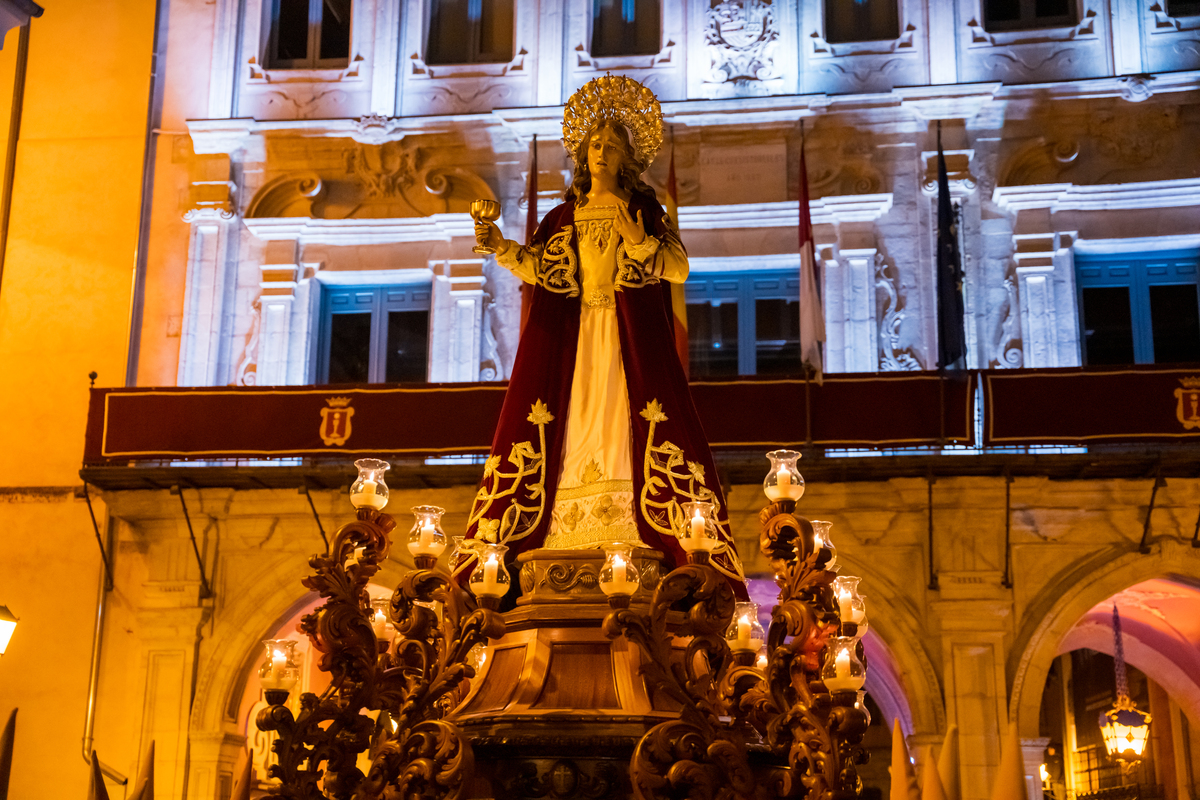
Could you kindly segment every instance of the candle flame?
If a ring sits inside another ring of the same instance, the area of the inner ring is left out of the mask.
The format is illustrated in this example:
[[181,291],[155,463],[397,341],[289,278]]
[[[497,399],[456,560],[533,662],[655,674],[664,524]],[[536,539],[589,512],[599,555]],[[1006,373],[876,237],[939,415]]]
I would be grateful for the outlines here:
[[487,557],[487,564],[497,564],[497,557],[495,553],[489,553]]
[[613,557],[613,564],[614,570],[620,569],[623,570],[626,568],[626,563],[623,557],[619,554],[615,554]]
[[275,650],[273,653],[273,660],[286,661],[286,653],[281,650]]

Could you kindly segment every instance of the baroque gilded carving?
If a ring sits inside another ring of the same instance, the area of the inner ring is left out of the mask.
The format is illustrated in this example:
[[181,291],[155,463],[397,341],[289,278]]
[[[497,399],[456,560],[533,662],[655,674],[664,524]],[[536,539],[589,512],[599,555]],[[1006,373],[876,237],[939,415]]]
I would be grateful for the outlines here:
[[723,83],[729,81],[765,81],[783,77],[774,62],[780,34],[772,0],[719,0],[706,10],[705,42],[710,61],[709,68],[704,80],[709,83]]

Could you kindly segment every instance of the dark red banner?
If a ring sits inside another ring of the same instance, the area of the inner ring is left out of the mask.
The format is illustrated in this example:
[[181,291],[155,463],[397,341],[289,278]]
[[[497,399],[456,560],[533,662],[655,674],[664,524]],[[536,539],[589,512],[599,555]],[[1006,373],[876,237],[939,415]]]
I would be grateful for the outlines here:
[[[99,463],[145,459],[201,459],[344,456],[366,454],[409,454],[415,456],[488,451],[506,390],[505,384],[437,384],[370,387],[174,388],[92,389],[84,463]],[[944,435],[948,441],[968,442],[973,431],[971,380],[940,382],[935,374],[827,376],[823,386],[794,379],[747,379],[692,383],[694,399],[712,446],[725,449],[794,446],[807,442],[806,422],[811,418],[814,445],[829,447],[901,446],[933,443]],[[938,415],[945,408],[944,427]]]
[[1045,444],[1080,444],[1110,442],[1182,442],[1200,437],[1200,370],[1147,366],[1143,367],[1007,370],[984,373],[984,445]]

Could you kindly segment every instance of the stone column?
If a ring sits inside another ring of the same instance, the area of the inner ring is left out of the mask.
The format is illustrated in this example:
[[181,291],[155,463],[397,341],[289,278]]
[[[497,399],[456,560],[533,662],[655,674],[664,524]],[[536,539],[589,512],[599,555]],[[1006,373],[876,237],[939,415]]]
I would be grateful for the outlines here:
[[260,270],[260,328],[257,364],[257,386],[303,384],[309,379],[313,311],[311,307],[310,277],[298,259],[298,243],[294,240],[269,241]]
[[430,327],[429,356],[429,381],[434,382],[477,382],[480,378],[484,284],[482,260],[448,260],[431,264],[434,273]]
[[1070,247],[1074,237],[1068,233],[1040,232],[1023,232],[1019,216],[1017,232],[1013,236],[1013,257],[1016,264],[1018,299],[1020,305],[1023,349],[1023,365],[1028,368],[1070,366],[1079,365],[1079,347],[1075,316],[1075,290],[1073,256]]
[[942,641],[947,723],[959,726],[963,800],[988,800],[999,763],[1002,736],[1008,728],[1007,695],[1005,674],[1006,640],[1011,635],[1012,593],[1001,586],[1001,573],[997,571],[939,572],[940,598],[930,605],[939,619]]
[[878,325],[876,307],[876,279],[877,263],[881,257],[874,247],[822,250],[824,277],[827,347],[826,372],[876,372],[879,368]]
[[1021,744],[1028,800],[1043,800],[1043,787],[1040,768],[1044,762],[1045,750],[1051,740],[1048,738],[1021,738]]
[[184,213],[184,220],[191,223],[177,379],[178,386],[212,386],[222,383],[228,360],[224,345],[228,342],[231,319],[228,312],[236,289],[235,266],[228,257],[230,237],[236,239],[232,212],[215,208],[194,208]]

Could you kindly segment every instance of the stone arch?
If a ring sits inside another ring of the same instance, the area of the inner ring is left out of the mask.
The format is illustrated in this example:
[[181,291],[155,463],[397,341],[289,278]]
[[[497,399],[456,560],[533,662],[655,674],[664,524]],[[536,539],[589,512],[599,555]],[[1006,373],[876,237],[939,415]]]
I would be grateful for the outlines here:
[[[253,571],[256,577],[222,609],[212,633],[202,646],[202,660],[189,721],[188,734],[191,745],[191,784],[198,787],[197,797],[217,797],[217,771],[231,769],[245,743],[237,727],[236,713],[231,717],[228,709],[235,707],[256,660],[262,638],[276,629],[316,596],[301,585],[301,578],[311,572],[308,562],[310,555],[291,552],[257,559]],[[393,587],[413,565],[389,559],[383,564],[374,582]],[[207,786],[213,786],[213,792],[204,791]]]
[[[1151,553],[1143,555],[1135,550],[1102,563],[1095,563],[1110,554],[1104,554],[1085,563],[1042,591],[1025,612],[1026,624],[1022,626],[1011,653],[1008,672],[1011,684],[1009,711],[1010,719],[1016,721],[1021,737],[1036,738],[1039,734],[1039,722],[1042,694],[1051,664],[1060,653],[1063,640],[1080,619],[1098,603],[1138,583],[1155,578],[1178,576],[1200,581],[1200,563],[1191,547],[1177,539],[1162,539],[1152,547]],[[1138,654],[1129,661],[1155,679],[1158,665],[1136,646]],[[1171,675],[1159,672],[1159,676],[1170,686]],[[1111,639],[1107,651],[1111,653]]]

